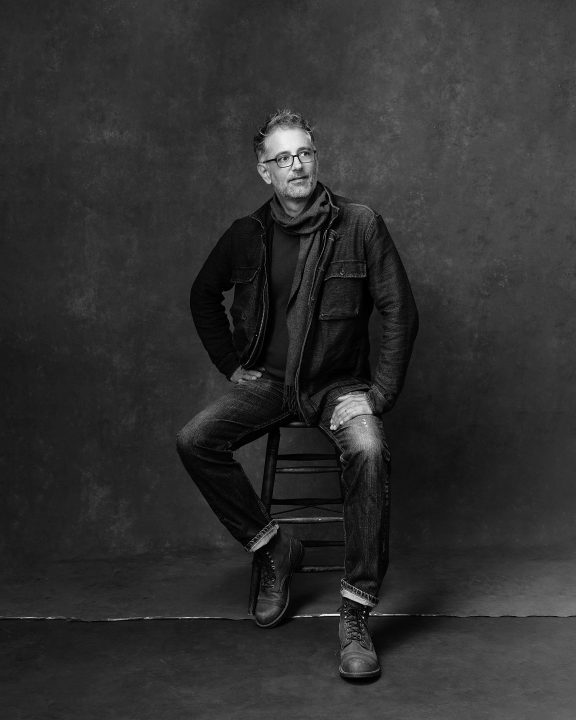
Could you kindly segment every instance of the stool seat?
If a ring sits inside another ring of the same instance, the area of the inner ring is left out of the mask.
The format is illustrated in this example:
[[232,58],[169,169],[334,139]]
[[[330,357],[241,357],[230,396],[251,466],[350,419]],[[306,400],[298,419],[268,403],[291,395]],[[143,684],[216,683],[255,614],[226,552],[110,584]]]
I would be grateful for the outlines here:
[[[308,424],[299,420],[288,420],[269,430],[264,465],[261,499],[267,511],[279,525],[307,525],[336,523],[343,524],[342,510],[336,510],[332,507],[343,503],[341,480],[342,468],[338,449],[334,446],[332,452],[293,452],[278,454],[282,430],[319,430],[318,426]],[[329,473],[337,475],[338,481],[338,495],[330,497],[294,497],[275,497],[274,492],[276,476],[314,475]],[[260,583],[260,564],[253,558],[249,605],[249,613],[254,614]],[[332,540],[303,540],[303,546],[320,548],[345,546],[342,538]],[[301,565],[297,572],[321,572],[343,570],[343,565]],[[289,514],[299,510],[318,510],[321,514],[293,516]],[[279,506],[292,506],[285,510],[271,512],[272,505]],[[278,461],[291,463],[278,467]],[[322,461],[323,465],[311,464],[316,461]]]

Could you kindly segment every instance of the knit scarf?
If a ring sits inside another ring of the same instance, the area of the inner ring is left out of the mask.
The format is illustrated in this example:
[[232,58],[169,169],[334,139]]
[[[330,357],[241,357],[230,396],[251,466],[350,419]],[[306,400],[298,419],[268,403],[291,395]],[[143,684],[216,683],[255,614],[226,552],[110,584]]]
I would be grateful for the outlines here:
[[271,201],[271,212],[273,220],[288,234],[298,236],[300,240],[299,254],[286,313],[287,328],[289,341],[286,365],[283,403],[285,408],[297,414],[298,408],[295,387],[295,380],[305,335],[309,312],[308,300],[312,287],[314,272],[322,251],[322,230],[330,217],[330,203],[325,187],[318,183],[303,211],[296,218],[286,214],[275,194]]
[[330,205],[327,192],[322,183],[317,183],[316,187],[302,212],[298,215],[294,217],[287,214],[275,194],[272,199],[270,207],[273,220],[282,227],[285,233],[292,235],[309,235],[319,230],[327,219],[330,212]]

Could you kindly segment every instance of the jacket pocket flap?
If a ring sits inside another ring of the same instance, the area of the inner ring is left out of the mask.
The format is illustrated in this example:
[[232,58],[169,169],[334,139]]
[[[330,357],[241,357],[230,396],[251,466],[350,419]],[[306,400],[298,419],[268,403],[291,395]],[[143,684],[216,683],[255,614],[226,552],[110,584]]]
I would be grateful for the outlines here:
[[333,261],[328,267],[325,274],[324,279],[325,280],[332,278],[361,278],[366,277],[366,264],[364,261],[352,260],[341,260],[337,261]]
[[259,269],[256,265],[256,267],[237,267],[232,270],[231,278],[231,282],[235,284],[242,283],[247,283],[252,281],[255,277]]

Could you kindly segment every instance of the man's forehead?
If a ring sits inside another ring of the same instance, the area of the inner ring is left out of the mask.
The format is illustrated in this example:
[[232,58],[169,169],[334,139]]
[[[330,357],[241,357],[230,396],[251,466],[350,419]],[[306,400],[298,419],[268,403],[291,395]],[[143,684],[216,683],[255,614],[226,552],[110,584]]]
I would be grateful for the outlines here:
[[266,138],[265,143],[269,151],[278,152],[285,150],[296,150],[302,147],[312,147],[312,142],[310,136],[306,131],[300,128],[287,128],[279,127],[272,131],[272,133]]

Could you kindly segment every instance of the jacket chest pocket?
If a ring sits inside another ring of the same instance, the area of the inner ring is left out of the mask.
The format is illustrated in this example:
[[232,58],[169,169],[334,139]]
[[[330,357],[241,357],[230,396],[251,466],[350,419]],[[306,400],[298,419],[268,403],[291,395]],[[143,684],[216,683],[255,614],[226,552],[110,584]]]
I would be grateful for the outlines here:
[[355,318],[360,312],[364,292],[366,273],[366,265],[365,261],[349,260],[340,260],[331,262],[325,273],[320,304],[319,320],[336,320]]
[[232,272],[230,280],[234,285],[234,296],[230,311],[233,320],[245,319],[248,313],[252,312],[256,304],[257,286],[257,282],[259,266],[249,266],[247,267],[236,267]]

